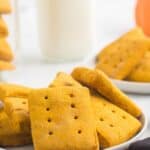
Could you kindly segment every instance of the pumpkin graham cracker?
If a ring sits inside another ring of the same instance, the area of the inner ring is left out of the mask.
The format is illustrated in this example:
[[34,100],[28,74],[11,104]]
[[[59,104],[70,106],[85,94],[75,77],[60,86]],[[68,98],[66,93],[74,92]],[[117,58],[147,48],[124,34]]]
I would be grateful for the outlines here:
[[24,98],[28,98],[28,96],[31,90],[32,89],[27,87],[14,84],[4,83],[0,83],[0,99],[4,102],[6,97],[11,97]]
[[[95,119],[97,123],[96,126],[99,139],[99,142],[102,148],[110,147],[124,142],[128,140],[132,137],[139,131],[141,127],[141,123],[135,118],[134,117],[118,107],[109,102],[107,102],[109,101],[98,94],[93,90],[93,92],[91,89],[91,97],[92,107],[95,113]],[[52,83],[52,87],[58,87],[62,86],[63,87],[67,86],[78,87],[82,87],[82,85],[80,84],[69,75],[65,73],[61,72],[56,75],[56,77]],[[131,126],[128,125],[128,122],[131,122]],[[125,132],[121,132],[122,130],[127,131]]]
[[[94,110],[97,123],[97,126],[96,124],[99,140],[100,144],[101,142],[101,147],[105,148],[120,144],[128,140],[137,134],[138,132],[141,128],[142,127],[140,121],[139,121],[135,118],[123,110],[113,104],[109,102],[104,98],[98,95],[92,95],[91,100],[92,98],[92,102],[93,110]],[[130,122],[130,126],[129,124]]]
[[0,16],[0,38],[3,38],[8,36],[8,29],[6,24],[3,18]]
[[0,60],[0,71],[4,71],[8,70],[8,71],[16,69],[15,68],[15,66],[11,63],[6,61]]
[[139,28],[136,28],[132,30],[124,35],[120,38],[104,48],[98,55],[97,58],[98,61],[97,62],[96,69],[99,69],[106,73],[108,76],[112,78],[122,80],[120,79],[125,79],[130,73],[135,66],[138,65],[139,62],[143,57],[146,51],[149,49],[150,45],[150,41]]
[[76,150],[97,150],[99,149],[94,117],[93,111],[91,107],[91,104],[89,92],[87,88],[65,87],[50,88],[44,89],[34,90],[30,93],[29,100],[29,109],[31,117],[32,137],[33,137],[34,149],[39,150],[43,149],[46,150],[63,150],[67,149]]
[[12,51],[11,47],[10,46],[6,40],[7,39],[1,38],[0,39],[0,60],[8,61],[12,61],[14,57]]
[[73,70],[72,75],[74,78],[75,79],[84,85],[85,85],[95,90],[103,96],[105,97],[111,102],[129,113],[134,116],[137,117],[141,116],[141,111],[139,107],[127,96],[115,86],[103,72],[99,70],[94,70],[83,67],[78,67]]
[[[29,144],[33,143],[32,142],[31,135],[26,134],[21,131],[22,132],[18,132],[18,130],[16,130],[16,126],[14,126],[14,120],[11,120],[5,112],[3,108],[0,112],[0,128],[1,126],[0,131],[0,146],[4,147],[8,146],[6,147],[22,146]],[[17,126],[19,125],[17,124],[16,124]]]
[[0,0],[0,14],[12,13],[11,12],[11,7],[10,0]]
[[29,116],[28,103],[28,99],[23,98],[7,97],[6,99],[5,97],[4,103],[5,101],[4,105],[4,109],[7,114],[12,121],[13,119],[13,121],[18,123],[18,129],[19,131],[17,132],[21,132],[27,135],[30,135],[31,131],[30,126],[30,120]]
[[83,87],[82,86],[79,82],[75,81],[77,80],[74,80],[72,76],[68,74],[63,72],[58,72],[60,73],[57,73],[56,77],[49,86],[50,87],[66,86],[69,86],[67,87],[71,86],[70,87],[75,86]]
[[140,62],[132,71],[126,79],[131,81],[146,82],[150,82],[150,50],[146,52],[144,56]]

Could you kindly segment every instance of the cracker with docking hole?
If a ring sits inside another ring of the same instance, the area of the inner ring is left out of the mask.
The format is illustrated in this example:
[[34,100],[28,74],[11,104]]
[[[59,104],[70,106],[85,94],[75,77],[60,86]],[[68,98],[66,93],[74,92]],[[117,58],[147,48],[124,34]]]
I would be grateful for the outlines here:
[[[0,146],[4,147],[9,146],[7,147],[22,146],[29,144],[33,143],[32,142],[31,136],[29,133],[29,135],[22,132],[18,132],[18,131],[14,125],[14,120],[11,120],[5,112],[4,109],[1,109],[0,112]],[[16,125],[18,126],[17,123]]]
[[3,18],[0,16],[0,38],[5,37],[9,36],[8,35],[8,29],[6,24]]
[[4,83],[0,83],[0,98],[4,103],[5,98],[8,97],[13,97],[24,98],[28,98],[28,94],[29,94],[31,90],[32,89],[27,87],[14,84]]
[[0,14],[10,13],[11,11],[11,7],[10,0],[0,0]]
[[[95,112],[95,115],[97,123],[96,125],[99,139],[99,143],[100,142],[102,147],[105,148],[120,144],[128,140],[137,134],[138,132],[141,128],[142,127],[140,121],[135,118],[131,115],[113,104],[109,102],[104,98],[98,95],[92,95],[91,100],[92,98],[92,106]],[[130,126],[129,124],[130,122]]]
[[7,97],[6,99],[5,97],[4,103],[5,101],[4,105],[4,109],[7,114],[11,120],[13,120],[15,124],[17,121],[18,128],[18,132],[21,132],[27,135],[30,135],[31,131],[30,126],[30,119],[29,114],[28,103],[28,99],[23,98]]
[[150,82],[150,50],[146,52],[144,56],[140,62],[132,71],[127,78],[127,80],[133,81],[144,82]]
[[97,150],[99,149],[97,136],[93,111],[91,107],[91,103],[90,98],[89,91],[87,88],[65,87],[53,87],[51,88],[35,90],[30,93],[29,100],[29,110],[31,117],[31,124],[34,147],[37,150],[42,150],[40,149],[49,150],[63,150],[67,149],[76,150]]
[[60,73],[57,73],[56,77],[49,86],[50,87],[65,86],[69,86],[67,87],[71,86],[69,87],[74,86],[78,86],[82,87],[82,85],[78,82],[75,80],[74,80],[72,76],[68,74],[63,72],[58,72]]
[[7,39],[1,38],[0,39],[0,60],[8,61],[12,61],[14,57],[12,50],[9,44],[6,40]]
[[132,70],[139,62],[143,57],[146,51],[149,49],[150,45],[150,40],[144,34],[140,29],[136,28],[127,33],[117,40],[112,43],[106,47],[98,54],[97,59],[98,60],[97,63],[96,68],[101,70],[106,73],[109,77],[116,79],[120,79],[118,80],[124,79],[129,75]]
[[[141,127],[141,123],[135,118],[133,117],[128,113],[116,106],[111,103],[108,102],[107,99],[104,98],[98,94],[93,90],[93,92],[91,89],[91,93],[92,107],[95,113],[96,121],[97,122],[96,126],[98,134],[100,146],[104,148],[106,147],[110,147],[124,142],[128,140],[132,137],[139,131]],[[79,87],[83,86],[80,84],[69,75],[65,73],[62,72],[58,74],[52,83],[55,87],[63,86],[67,86],[69,85]],[[131,122],[131,126],[128,126],[128,123]],[[127,131],[125,132],[121,132],[122,130]],[[68,84],[66,85],[66,81]]]
[[102,71],[98,70],[94,70],[83,67],[78,67],[73,70],[72,75],[74,78],[75,79],[84,85],[88,86],[88,87],[92,88],[98,92],[100,94],[105,97],[111,102],[129,113],[134,116],[137,117],[141,116],[141,111],[139,107],[126,95],[115,86],[110,80]]

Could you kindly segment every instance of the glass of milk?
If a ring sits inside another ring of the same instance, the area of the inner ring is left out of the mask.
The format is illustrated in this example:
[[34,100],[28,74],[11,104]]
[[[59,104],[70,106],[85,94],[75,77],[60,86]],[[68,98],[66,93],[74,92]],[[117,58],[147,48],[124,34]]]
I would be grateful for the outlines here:
[[78,60],[87,57],[88,54],[95,48],[96,44],[96,0],[37,0],[37,12],[39,39],[40,48],[46,60],[53,62],[68,61]]

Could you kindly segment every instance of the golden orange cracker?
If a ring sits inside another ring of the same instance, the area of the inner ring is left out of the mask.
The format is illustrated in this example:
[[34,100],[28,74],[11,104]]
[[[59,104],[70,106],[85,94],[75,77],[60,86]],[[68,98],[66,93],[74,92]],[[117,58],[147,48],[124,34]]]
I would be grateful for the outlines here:
[[11,61],[12,61],[14,57],[13,54],[12,50],[10,46],[6,40],[7,39],[1,38],[0,39],[0,60]]
[[113,104],[109,102],[104,98],[100,96],[96,95],[93,95],[91,99],[92,99],[92,105],[94,110],[97,123],[97,126],[96,124],[99,140],[101,144],[101,147],[105,148],[120,144],[128,140],[134,136],[141,128],[141,123],[135,118],[129,114]]
[[91,105],[90,97],[88,89],[84,88],[68,87],[53,87],[55,88],[42,89],[38,90],[34,90],[30,93],[29,100],[29,109],[31,120],[32,134],[34,146],[36,150],[46,149],[44,150],[63,150],[67,149],[76,150],[97,150],[99,149],[97,136],[96,131],[95,122]]
[[127,78],[127,80],[141,82],[150,82],[150,50],[146,52],[144,56],[140,62],[132,71]]
[[22,132],[18,132],[18,130],[16,130],[16,126],[14,126],[14,120],[11,120],[5,112],[6,111],[2,110],[0,112],[0,146],[22,146],[27,144],[31,144],[32,142],[31,135],[29,134],[25,134]]
[[3,18],[0,16],[0,38],[5,37],[9,36],[8,35],[8,29],[6,24]]
[[10,13],[11,11],[11,7],[10,0],[0,0],[0,14],[6,13]]
[[88,86],[88,87],[92,88],[108,99],[109,101],[123,109],[132,115],[136,117],[138,117],[141,115],[141,111],[139,107],[126,95],[115,86],[110,80],[102,71],[98,70],[93,70],[83,67],[78,67],[73,70],[72,75],[74,78],[75,79],[84,85]]
[[7,97],[6,99],[5,97],[4,103],[5,101],[4,105],[4,109],[7,114],[8,115],[10,119],[14,121],[14,123],[17,123],[17,125],[14,126],[17,126],[18,125],[18,132],[21,132],[27,135],[30,135],[31,132],[30,127],[30,120],[28,106],[28,99],[23,98]]
[[147,50],[149,49],[150,45],[150,40],[142,33],[140,29],[134,29],[124,35],[120,38],[109,45],[102,50],[98,55],[97,59],[98,59],[97,63],[96,68],[101,70],[106,73],[109,77],[120,80],[126,78],[132,70],[139,62],[142,58]]
[[72,76],[68,74],[63,72],[58,72],[60,73],[57,73],[56,77],[49,86],[50,87],[65,86],[71,86],[69,87],[74,86],[80,86],[81,88],[81,84],[72,78]]
[[24,98],[28,98],[28,96],[31,90],[32,89],[27,87],[14,84],[4,83],[0,83],[0,98],[3,102],[4,101],[6,97],[13,97]]
[[8,70],[8,71],[16,69],[15,68],[15,66],[11,63],[6,61],[0,60],[0,71],[4,71]]

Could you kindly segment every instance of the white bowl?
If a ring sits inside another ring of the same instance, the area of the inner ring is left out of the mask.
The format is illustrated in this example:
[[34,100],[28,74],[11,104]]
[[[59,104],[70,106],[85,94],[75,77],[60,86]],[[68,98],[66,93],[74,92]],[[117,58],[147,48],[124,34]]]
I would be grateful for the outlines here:
[[138,82],[133,82],[120,80],[116,80],[112,79],[112,82],[120,89],[125,92],[131,93],[146,94],[150,94],[150,83]]
[[105,149],[106,150],[126,150],[129,146],[130,144],[136,142],[136,141],[141,139],[143,135],[147,128],[148,124],[148,119],[145,113],[142,113],[142,116],[140,117],[140,121],[142,124],[142,128],[139,132],[138,134],[137,134],[132,138],[126,142],[122,143],[123,144],[118,145]]
[[[148,121],[147,117],[146,117],[145,113],[142,113],[142,115],[140,119],[140,120],[142,124],[142,128],[139,132],[138,134],[128,141],[119,145],[105,149],[106,150],[123,150],[127,149],[130,144],[142,138],[142,134],[143,135],[145,130],[147,129]],[[31,146],[24,146],[26,147],[11,148],[7,148],[7,149],[8,150],[33,150],[33,147]],[[6,149],[1,149],[0,150],[6,150]]]

